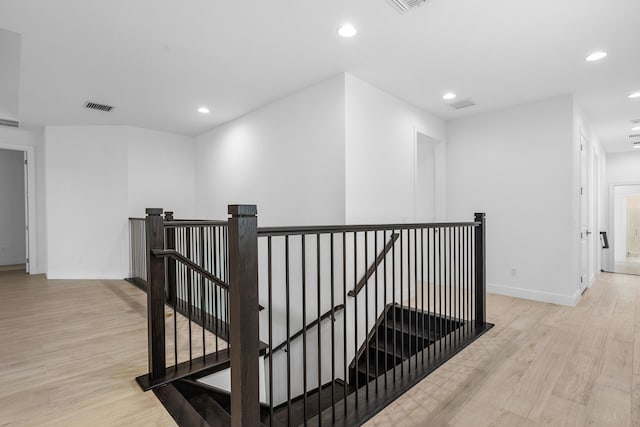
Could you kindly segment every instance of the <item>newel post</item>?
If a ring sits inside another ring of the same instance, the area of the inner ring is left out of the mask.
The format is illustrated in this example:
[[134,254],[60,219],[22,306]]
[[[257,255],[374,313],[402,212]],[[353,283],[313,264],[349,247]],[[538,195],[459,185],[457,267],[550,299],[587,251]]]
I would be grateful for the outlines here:
[[149,373],[151,378],[156,378],[165,375],[166,370],[165,359],[165,331],[164,314],[165,294],[164,290],[165,284],[165,269],[164,260],[153,255],[152,250],[164,248],[164,230],[162,214],[163,210],[158,208],[147,208],[145,225],[146,229],[147,286],[147,309]]
[[475,222],[480,223],[475,228],[475,271],[476,283],[475,296],[476,326],[483,326],[486,322],[486,224],[485,213],[475,213]]
[[[171,258],[167,258],[167,284],[166,293],[167,300],[170,305],[175,306],[177,302],[176,279],[176,261]],[[166,228],[166,237],[165,248],[175,250],[176,248],[176,230],[173,226]],[[164,221],[173,221],[174,219],[173,212],[169,211],[165,211]]]
[[257,222],[256,205],[228,205],[229,216],[228,231],[230,306],[230,346],[231,368],[231,426],[236,427],[257,425],[260,419],[259,404],[259,328]]

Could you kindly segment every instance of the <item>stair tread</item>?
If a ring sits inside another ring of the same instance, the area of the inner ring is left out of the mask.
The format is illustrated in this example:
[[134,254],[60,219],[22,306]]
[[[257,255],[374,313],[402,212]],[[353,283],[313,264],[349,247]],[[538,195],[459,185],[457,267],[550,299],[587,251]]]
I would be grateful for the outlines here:
[[[380,329],[369,341],[369,346],[374,349],[376,346],[381,350],[387,351],[392,354],[394,347],[393,339],[395,335],[396,339],[395,347],[398,354],[400,352],[402,341],[404,341],[405,351],[407,351],[409,342],[415,342],[417,336],[418,340],[423,340],[425,345],[427,345],[439,339],[441,336],[434,331],[423,331],[419,328],[418,334],[412,333],[408,333],[405,328],[404,333],[410,335],[401,340],[397,334],[394,334],[394,330],[399,333],[401,333],[400,328],[393,328],[387,327],[386,341],[385,338],[384,327],[381,332]],[[376,336],[380,336],[379,337],[376,342]]]
[[221,407],[212,397],[205,393],[202,393],[187,399],[192,406],[203,418],[210,427],[223,427],[230,426],[231,422],[231,418],[227,410]]
[[[352,382],[359,378],[359,385],[363,381],[370,381],[385,373],[385,364],[388,371],[399,364],[453,331],[465,324],[461,320],[437,315],[419,308],[403,306],[396,304],[388,304],[378,318],[375,326],[368,335],[367,339],[360,348],[350,366],[350,377]],[[367,377],[367,367],[369,372]]]
[[[304,423],[304,398],[301,396],[291,401],[291,420],[287,420],[288,412],[286,402],[282,405],[274,410],[274,419],[282,423],[292,425],[299,425]],[[307,394],[307,417],[310,418],[320,413],[331,406],[332,402],[332,395],[331,381],[320,388],[320,410],[318,410],[318,389]],[[335,402],[339,401],[345,397],[344,392],[345,383],[339,380],[335,380]],[[347,384],[347,396],[353,389],[351,385]]]
[[[195,358],[190,361],[183,362],[173,367],[167,368],[165,375],[157,378],[152,378],[147,374],[137,377],[136,380],[142,389],[146,391],[164,385],[177,380],[196,375],[205,376],[219,371],[228,368],[230,364],[229,348],[227,348],[211,354]],[[264,355],[268,345],[260,341],[259,350],[261,355]]]
[[[373,379],[385,373],[384,366],[384,359],[380,358],[378,360],[378,366],[376,363],[374,352],[369,352],[370,355],[368,363],[366,362],[366,358],[361,358],[358,364],[358,372],[367,375],[367,366],[368,364],[369,371],[368,376]],[[387,363],[387,368],[391,368],[395,365]],[[398,358],[396,364],[398,364],[402,361]]]
[[[416,325],[412,323],[403,322],[402,320],[396,317],[396,321],[394,323],[392,316],[387,319],[387,328],[412,335],[418,335],[426,339],[438,340],[443,335],[460,327],[463,323],[455,320],[441,319],[440,322],[432,318],[430,322],[425,318],[424,330],[422,324]],[[450,324],[449,328],[446,327]]]

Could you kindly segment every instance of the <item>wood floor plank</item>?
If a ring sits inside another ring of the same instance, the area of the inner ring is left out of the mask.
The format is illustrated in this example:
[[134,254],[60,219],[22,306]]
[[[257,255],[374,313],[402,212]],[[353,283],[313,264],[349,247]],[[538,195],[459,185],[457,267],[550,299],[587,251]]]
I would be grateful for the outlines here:
[[630,394],[624,392],[614,388],[596,384],[591,395],[587,410],[587,414],[586,418],[588,426],[611,427],[627,426],[631,425],[631,403]]

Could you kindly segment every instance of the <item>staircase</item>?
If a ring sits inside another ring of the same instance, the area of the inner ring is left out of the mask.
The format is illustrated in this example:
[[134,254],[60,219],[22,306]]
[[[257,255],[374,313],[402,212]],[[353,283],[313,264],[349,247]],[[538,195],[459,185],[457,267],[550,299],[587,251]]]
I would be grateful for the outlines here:
[[[486,321],[485,214],[476,214],[472,222],[421,224],[386,224],[347,226],[258,227],[255,205],[230,205],[228,221],[175,220],[161,217],[162,209],[148,209],[144,222],[145,240],[138,258],[146,260],[148,347],[149,373],[136,378],[143,390],[153,390],[180,426],[268,425],[273,426],[326,425],[361,425],[494,326]],[[426,292],[428,309],[406,306],[404,297],[419,297],[418,286]],[[365,314],[366,329],[358,328],[359,315]],[[274,336],[282,339],[283,332],[287,339],[281,344],[274,343]],[[234,368],[234,388],[230,386],[231,364]],[[307,384],[307,368],[314,372]],[[295,332],[302,318],[302,330]],[[267,311],[260,313],[262,301]],[[362,267],[367,269],[358,281]]]
[[[177,418],[183,420],[181,425],[208,427],[218,427],[231,426],[231,404],[229,392],[209,386],[191,378],[183,378],[172,383],[163,388],[155,390],[159,398],[167,408]],[[305,396],[300,396],[291,401],[290,405],[286,402],[279,406],[274,408],[272,422],[270,422],[270,410],[267,404],[260,404],[261,425],[296,426],[305,425],[305,421],[315,417],[331,406],[333,402],[338,402],[353,391],[353,387],[339,380],[323,385],[320,389],[310,390]],[[173,408],[166,406],[173,404]]]
[[[397,304],[387,304],[349,367],[349,383],[337,379],[273,408],[272,426],[298,426],[313,418],[354,392],[357,387],[361,387],[390,371],[397,369],[404,362],[429,346],[463,326],[465,322]],[[190,410],[195,425],[210,426],[225,426],[230,424],[230,395],[228,391],[209,386],[196,380],[201,374],[180,378],[171,384],[184,402],[183,415]],[[271,416],[268,404],[261,404],[261,423],[269,425]],[[224,353],[224,359],[217,362],[218,370],[228,368],[228,354]],[[207,374],[212,373],[216,368],[207,370]],[[266,344],[262,343],[260,348],[264,351]]]
[[354,360],[349,367],[350,383],[358,387],[363,385],[373,380],[397,366],[433,343],[464,325],[463,322],[426,312],[419,309],[402,306],[398,304],[388,304],[370,332],[366,341],[360,348]]

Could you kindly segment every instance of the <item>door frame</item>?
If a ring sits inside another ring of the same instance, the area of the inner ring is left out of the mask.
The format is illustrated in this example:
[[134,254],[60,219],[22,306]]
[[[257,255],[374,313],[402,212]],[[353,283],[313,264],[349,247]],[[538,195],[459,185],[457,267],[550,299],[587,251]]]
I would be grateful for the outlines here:
[[608,190],[608,202],[609,206],[608,213],[608,239],[610,248],[607,253],[607,261],[606,265],[609,272],[614,272],[615,266],[615,243],[616,245],[615,234],[615,187],[624,186],[640,186],[640,181],[624,181],[620,182],[609,183]]
[[593,220],[592,224],[593,236],[592,260],[593,260],[592,270],[593,276],[590,278],[589,285],[590,287],[595,279],[595,275],[601,270],[603,265],[602,258],[602,251],[600,243],[601,220],[600,216],[601,194],[601,189],[600,182],[601,178],[600,161],[600,154],[596,146],[594,146],[592,159],[593,169],[592,189],[591,193],[593,196],[592,210],[593,208]]
[[0,149],[17,151],[21,151],[25,153],[27,170],[25,185],[25,198],[27,210],[26,221],[26,227],[27,235],[26,239],[27,251],[27,272],[31,274],[35,273],[37,262],[37,243],[36,200],[34,188],[36,188],[35,167],[35,147],[15,144],[9,144],[0,142]]
[[446,148],[444,140],[432,136],[429,132],[414,125],[413,130],[413,193],[412,208],[414,221],[417,217],[417,205],[416,201],[417,193],[418,171],[418,135],[420,134],[430,139],[434,144],[434,177],[435,181],[434,196],[434,213],[436,222],[442,220],[446,217],[446,185],[445,181],[446,177]]
[[590,275],[592,259],[592,249],[594,245],[589,243],[593,240],[593,232],[589,231],[591,217],[590,212],[590,195],[591,191],[589,167],[591,145],[581,128],[580,132],[579,151],[578,155],[579,171],[579,224],[580,240],[579,242],[580,254],[579,258],[580,262],[580,279],[579,286],[582,293],[590,286]]

